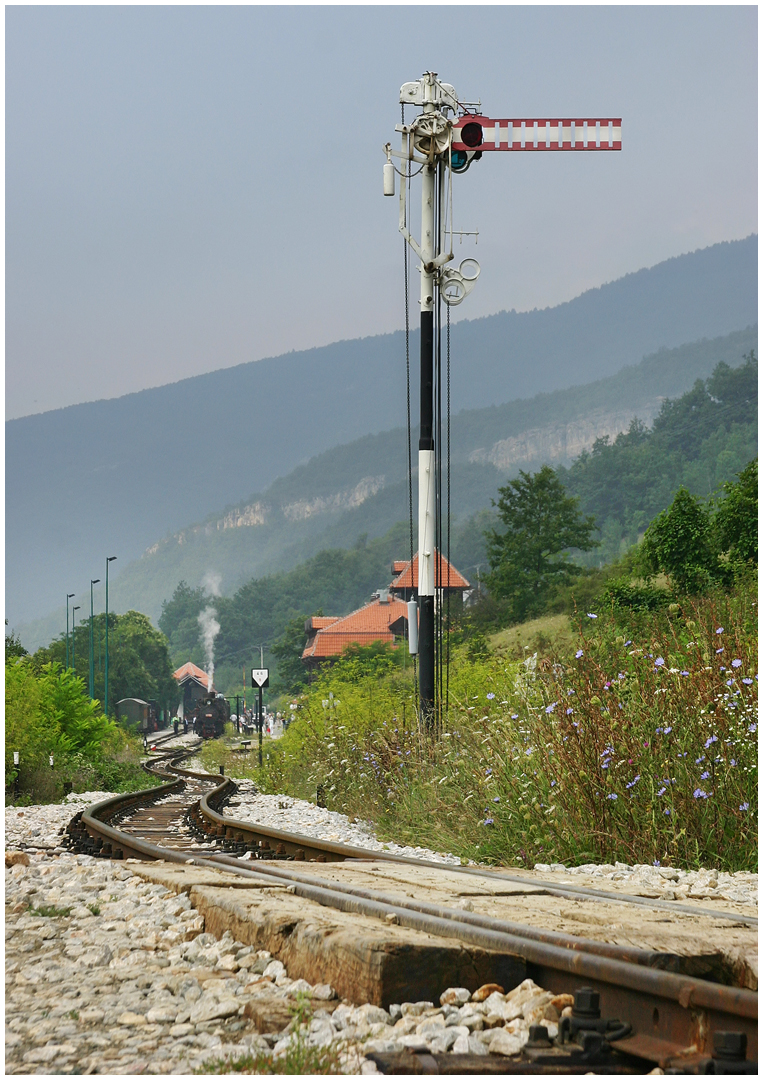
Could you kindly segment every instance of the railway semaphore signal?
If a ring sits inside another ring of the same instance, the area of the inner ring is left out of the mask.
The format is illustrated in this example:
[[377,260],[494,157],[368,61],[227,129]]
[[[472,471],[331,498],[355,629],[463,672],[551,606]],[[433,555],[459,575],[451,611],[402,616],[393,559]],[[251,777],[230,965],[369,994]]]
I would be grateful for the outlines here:
[[[439,299],[449,306],[459,305],[472,290],[481,271],[477,260],[469,258],[453,268],[453,235],[463,235],[453,228],[452,175],[463,173],[486,153],[619,151],[622,146],[622,119],[609,117],[491,119],[481,114],[481,103],[461,102],[453,86],[440,81],[435,72],[427,72],[417,81],[405,83],[400,90],[400,104],[419,106],[422,110],[411,123],[396,125],[403,144],[398,152],[385,144],[384,195],[395,196],[395,168],[392,157],[406,164],[401,174],[399,230],[420,260],[421,384],[418,471],[418,634],[420,722],[430,728],[436,716],[435,679],[435,558],[436,484],[434,384],[434,315]],[[405,188],[415,174],[413,164],[418,166],[422,181],[421,237],[418,241],[409,232]],[[415,634],[410,635],[413,652]]]

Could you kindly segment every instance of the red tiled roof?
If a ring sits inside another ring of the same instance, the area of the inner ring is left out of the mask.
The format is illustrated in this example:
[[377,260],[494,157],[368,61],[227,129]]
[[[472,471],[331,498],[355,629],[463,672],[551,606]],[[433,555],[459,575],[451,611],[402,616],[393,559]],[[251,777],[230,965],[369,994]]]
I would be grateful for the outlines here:
[[184,682],[190,677],[201,683],[206,687],[209,680],[207,673],[191,662],[187,662],[173,673],[173,677],[179,682]]
[[338,621],[339,617],[329,617],[313,616],[307,621],[313,630],[320,630],[329,626]]
[[[470,587],[469,583],[452,564],[437,551],[436,554],[435,580],[437,585],[444,588],[465,589]],[[403,570],[390,586],[391,590],[418,588],[418,552],[413,558],[413,574],[411,570],[410,560],[402,564],[395,563],[394,567],[401,565]]]
[[386,603],[375,600],[345,617],[337,619],[327,628],[318,630],[313,639],[308,642],[302,654],[303,659],[319,659],[340,654],[347,645],[355,643],[362,645],[367,645],[375,641],[394,642],[394,634],[389,627],[401,618],[407,619],[407,607],[404,602],[392,598]]
[[393,575],[399,575],[408,565],[408,560],[394,560],[392,566],[392,571]]

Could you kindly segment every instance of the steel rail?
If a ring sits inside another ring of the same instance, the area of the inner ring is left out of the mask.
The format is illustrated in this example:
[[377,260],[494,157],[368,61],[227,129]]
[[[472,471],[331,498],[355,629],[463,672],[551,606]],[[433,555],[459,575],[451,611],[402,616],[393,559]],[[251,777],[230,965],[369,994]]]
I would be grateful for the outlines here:
[[[113,797],[90,808],[82,814],[83,825],[127,858],[155,859],[230,872],[262,885],[288,882],[296,895],[332,908],[383,919],[393,916],[398,924],[431,934],[457,939],[497,953],[523,956],[531,975],[548,990],[568,991],[570,975],[601,990],[609,1012],[616,1002],[618,1014],[631,1022],[640,1034],[623,1042],[623,1048],[664,1064],[673,1062],[684,1048],[705,1052],[713,1031],[729,1029],[745,1031],[748,1041],[748,1059],[757,1057],[757,994],[750,990],[728,987],[657,968],[657,955],[647,951],[587,942],[550,931],[542,931],[440,905],[414,902],[393,895],[341,885],[294,869],[271,865],[254,870],[225,855],[201,857],[157,845],[119,831],[104,820],[131,805],[153,800],[181,789],[185,782],[182,778],[145,791]],[[341,858],[348,847],[274,830],[265,830],[268,837],[300,850],[330,847],[334,859]],[[208,807],[209,798],[222,798],[232,786],[228,779],[199,800],[228,830],[234,823]],[[173,763],[191,751],[165,755],[169,768],[201,780],[218,781],[215,776],[182,770]],[[376,860],[378,854],[350,847],[351,857]],[[422,860],[409,860],[397,855],[388,859],[421,865]],[[452,869],[439,863],[427,863],[438,868]],[[248,832],[247,823],[234,822]]]
[[[280,845],[291,855],[312,852],[321,857],[319,861],[373,860],[420,866],[473,876],[531,886],[534,892],[541,891],[562,898],[594,898],[616,903],[628,904],[711,918],[720,918],[757,928],[758,921],[756,917],[681,904],[675,902],[630,895],[624,895],[578,885],[565,885],[543,880],[536,881],[520,875],[484,868],[457,866],[447,863],[398,855],[388,852],[373,851],[334,841],[320,840],[303,834],[287,832],[258,824],[233,818],[217,812],[209,803],[220,795],[218,789],[203,796],[199,803],[200,813],[218,828],[224,828],[228,838],[252,836],[259,840]],[[204,774],[190,774],[198,777]]]

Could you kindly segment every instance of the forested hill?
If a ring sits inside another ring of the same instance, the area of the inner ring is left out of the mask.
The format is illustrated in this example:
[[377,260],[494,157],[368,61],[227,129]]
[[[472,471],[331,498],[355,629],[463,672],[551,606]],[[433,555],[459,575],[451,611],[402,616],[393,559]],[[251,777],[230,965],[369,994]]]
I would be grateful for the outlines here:
[[[752,354],[736,370],[720,363],[708,380],[698,380],[693,389],[676,399],[666,401],[651,431],[636,423],[629,432],[613,440],[603,439],[560,474],[568,490],[579,496],[583,513],[593,513],[604,532],[604,546],[593,554],[593,563],[618,556],[621,542],[632,542],[640,531],[670,503],[681,483],[697,494],[707,494],[733,478],[757,453],[757,362]],[[252,641],[266,641],[268,664],[277,664],[271,647],[291,628],[294,649],[300,644],[301,620],[308,614],[343,615],[366,602],[372,591],[389,583],[391,560],[406,557],[409,542],[406,524],[401,521],[384,535],[367,543],[364,538],[352,549],[323,550],[292,570],[247,581],[232,595],[214,601],[221,628],[216,644],[216,683],[235,693],[242,666],[251,663]],[[209,601],[202,589],[181,585],[165,606],[160,625],[169,637],[175,663],[190,659],[203,664],[204,656],[199,637],[198,613]],[[453,562],[463,570],[467,561],[485,560],[482,532],[486,521],[464,522],[453,531]]]
[[602,546],[586,560],[592,564],[612,559],[634,542],[649,522],[669,504],[680,485],[697,495],[708,495],[737,474],[758,452],[758,362],[752,351],[739,368],[720,363],[707,380],[698,380],[690,391],[664,403],[650,430],[635,421],[628,431],[612,439],[606,437],[596,441],[591,451],[582,453],[569,469],[558,470],[567,490],[580,499],[581,510],[594,516],[601,531]]
[[[367,434],[388,430],[405,421],[405,365],[402,333],[353,341],[247,364],[114,400],[80,405],[8,422],[6,445],[6,612],[13,625],[49,610],[69,591],[84,593],[107,553],[119,554],[117,580],[123,566],[161,536],[268,485],[317,453]],[[479,408],[606,378],[657,349],[730,333],[755,323],[757,316],[757,236],[675,258],[602,286],[556,308],[522,313],[511,311],[454,325],[452,395],[459,408]],[[415,413],[418,379],[413,380]],[[419,348],[413,334],[412,356]]]

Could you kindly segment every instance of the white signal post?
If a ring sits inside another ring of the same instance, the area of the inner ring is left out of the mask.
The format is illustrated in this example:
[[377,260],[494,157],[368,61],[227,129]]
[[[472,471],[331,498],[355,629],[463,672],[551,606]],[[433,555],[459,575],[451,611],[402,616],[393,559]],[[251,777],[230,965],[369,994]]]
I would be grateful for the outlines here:
[[[406,164],[401,174],[399,230],[420,259],[421,290],[420,295],[421,342],[418,538],[418,633],[420,721],[425,728],[433,727],[436,713],[435,686],[435,477],[436,473],[433,388],[434,314],[437,295],[449,306],[459,305],[471,291],[480,273],[479,263],[471,258],[463,260],[458,269],[445,265],[453,260],[452,175],[464,172],[486,152],[620,151],[622,144],[622,122],[620,118],[512,119],[491,120],[475,110],[474,104],[460,101],[453,86],[440,81],[435,72],[427,72],[418,80],[401,86],[399,103],[422,107],[422,112],[409,124],[396,125],[403,139],[400,152],[385,144],[384,196],[395,196],[393,156]],[[422,181],[421,238],[418,243],[407,227],[406,184],[413,163],[419,164]],[[411,651],[416,652],[416,640],[409,607],[409,638]]]

